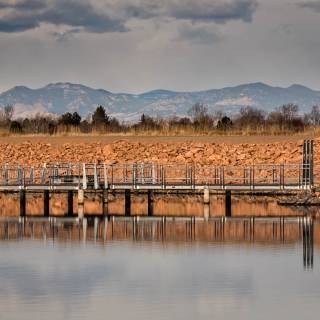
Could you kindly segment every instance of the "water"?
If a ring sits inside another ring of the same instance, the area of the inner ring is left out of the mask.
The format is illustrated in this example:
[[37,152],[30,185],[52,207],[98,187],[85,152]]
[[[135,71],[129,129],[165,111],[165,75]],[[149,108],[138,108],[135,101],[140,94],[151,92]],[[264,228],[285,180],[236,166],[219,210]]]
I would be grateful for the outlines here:
[[[312,245],[313,264],[306,265],[306,254],[303,249],[305,242],[301,228],[294,222],[286,222],[282,234],[278,230],[270,234],[273,222],[257,222],[253,236],[249,237],[239,221],[228,221],[223,228],[223,237],[213,231],[217,225],[196,223],[193,236],[189,238],[189,225],[168,222],[165,238],[159,236],[157,228],[150,237],[148,225],[138,225],[138,236],[133,240],[131,227],[124,233],[124,222],[115,222],[112,233],[110,223],[106,242],[99,230],[98,238],[93,238],[93,229],[88,227],[86,240],[82,231],[76,226],[58,225],[52,228],[40,223],[26,225],[23,234],[12,224],[6,234],[1,233],[0,250],[0,319],[47,319],[128,319],[132,320],[169,319],[296,319],[315,317],[319,310],[320,288],[320,264],[319,223],[314,222]],[[244,230],[242,235],[238,230]]]

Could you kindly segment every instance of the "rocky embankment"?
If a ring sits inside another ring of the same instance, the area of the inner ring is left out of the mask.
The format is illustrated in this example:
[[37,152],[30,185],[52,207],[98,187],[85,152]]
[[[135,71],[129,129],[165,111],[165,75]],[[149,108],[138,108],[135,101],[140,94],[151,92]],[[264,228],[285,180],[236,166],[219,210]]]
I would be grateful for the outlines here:
[[[197,164],[214,165],[241,165],[260,164],[301,163],[302,159],[302,141],[292,142],[281,142],[257,144],[249,144],[245,143],[239,144],[188,142],[134,142],[125,140],[121,140],[110,143],[97,142],[54,144],[38,142],[32,142],[31,140],[23,143],[14,144],[8,143],[0,143],[0,163],[23,164],[62,163],[70,162],[75,163],[81,162],[92,163],[96,162],[115,163],[159,163],[164,164],[168,163],[177,164],[193,163]],[[318,143],[319,140],[315,140],[315,164],[319,163],[320,157],[317,156],[319,152]]]

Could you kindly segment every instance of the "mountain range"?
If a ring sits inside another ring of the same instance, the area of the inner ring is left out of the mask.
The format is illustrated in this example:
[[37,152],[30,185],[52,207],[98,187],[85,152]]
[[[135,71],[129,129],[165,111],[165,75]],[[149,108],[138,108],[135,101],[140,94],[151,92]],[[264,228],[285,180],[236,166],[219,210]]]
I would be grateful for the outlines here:
[[11,104],[15,106],[15,117],[33,116],[38,113],[43,114],[61,114],[67,112],[77,112],[84,117],[93,112],[98,105],[103,105],[106,109],[108,114],[124,121],[135,121],[139,119],[142,113],[153,116],[165,117],[178,116],[186,116],[191,106],[197,102],[205,104],[210,112],[221,111],[231,115],[238,112],[241,107],[250,106],[269,112],[285,103],[294,103],[299,105],[301,113],[309,111],[313,105],[320,105],[320,91],[316,91],[301,85],[296,84],[286,88],[269,86],[263,83],[254,83],[225,88],[191,92],[180,92],[165,90],[155,90],[140,94],[114,93],[101,89],[94,89],[80,84],[64,83],[54,83],[38,89],[33,89],[23,86],[17,86],[0,94],[0,106]]

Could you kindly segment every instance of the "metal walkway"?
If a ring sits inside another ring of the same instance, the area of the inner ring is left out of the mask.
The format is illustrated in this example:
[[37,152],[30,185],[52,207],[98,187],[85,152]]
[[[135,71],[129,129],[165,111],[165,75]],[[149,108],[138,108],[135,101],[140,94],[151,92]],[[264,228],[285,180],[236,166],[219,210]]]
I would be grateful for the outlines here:
[[181,190],[199,190],[203,189],[218,190],[259,190],[263,191],[274,190],[303,190],[310,189],[314,184],[313,145],[313,140],[305,140],[303,148],[303,160],[301,164],[280,164],[241,166],[184,165],[134,164],[55,164],[34,166],[5,164],[0,166],[0,191],[31,190],[77,190],[84,189],[105,190],[109,189],[118,190],[168,190],[172,189]]

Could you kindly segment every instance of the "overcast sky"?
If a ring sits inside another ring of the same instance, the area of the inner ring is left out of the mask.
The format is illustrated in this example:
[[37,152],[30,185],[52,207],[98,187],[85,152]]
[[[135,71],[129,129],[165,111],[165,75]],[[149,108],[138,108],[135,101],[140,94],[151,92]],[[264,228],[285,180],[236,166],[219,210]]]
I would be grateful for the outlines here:
[[159,88],[187,91],[207,89],[260,81],[273,85],[287,86],[297,82],[320,90],[320,0],[0,0],[0,92],[17,85],[24,85],[35,88],[54,82],[70,82],[79,83],[116,92],[131,92],[136,93]]

